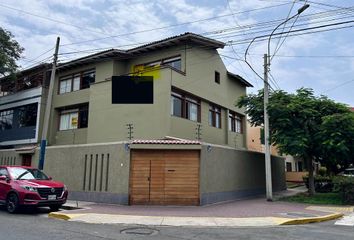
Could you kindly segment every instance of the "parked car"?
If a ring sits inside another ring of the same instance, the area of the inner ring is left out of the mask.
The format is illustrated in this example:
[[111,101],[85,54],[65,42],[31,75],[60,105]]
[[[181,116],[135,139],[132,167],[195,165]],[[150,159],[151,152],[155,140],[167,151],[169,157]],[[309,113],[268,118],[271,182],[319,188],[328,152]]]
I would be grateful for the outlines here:
[[341,176],[354,177],[354,168],[348,168],[346,169],[342,172],[337,175],[340,175]]
[[67,188],[62,182],[54,181],[40,170],[35,168],[22,166],[0,166],[0,204],[5,204],[6,208],[9,213],[15,213],[20,207],[27,206],[31,206],[35,207],[40,206],[48,206],[52,211],[56,211],[66,202],[68,194]]

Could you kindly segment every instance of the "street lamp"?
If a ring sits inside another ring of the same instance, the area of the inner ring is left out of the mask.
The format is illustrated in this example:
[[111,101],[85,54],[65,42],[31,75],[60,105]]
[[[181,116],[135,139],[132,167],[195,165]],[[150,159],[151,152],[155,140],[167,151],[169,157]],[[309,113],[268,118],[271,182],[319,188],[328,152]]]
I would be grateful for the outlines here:
[[280,23],[272,32],[269,36],[268,41],[268,50],[267,54],[264,54],[264,133],[265,155],[265,163],[266,185],[266,197],[268,201],[273,201],[272,190],[272,180],[271,165],[270,144],[269,137],[270,133],[269,128],[269,117],[267,109],[269,96],[268,73],[270,69],[270,44],[271,38],[275,31],[282,25],[301,14],[303,12],[311,5],[306,4],[299,9],[298,9],[297,13],[291,17]]

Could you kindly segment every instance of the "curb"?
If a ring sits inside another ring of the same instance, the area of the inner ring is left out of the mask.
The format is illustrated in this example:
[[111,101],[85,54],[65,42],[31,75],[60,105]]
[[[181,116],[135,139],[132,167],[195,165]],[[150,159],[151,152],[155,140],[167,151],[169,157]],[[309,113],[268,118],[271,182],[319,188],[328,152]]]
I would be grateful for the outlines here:
[[[190,219],[188,220],[184,218],[183,223],[181,223],[179,217],[165,217],[159,216],[164,220],[153,221],[152,217],[144,216],[146,219],[139,224],[156,225],[173,226],[185,226],[210,227],[215,225],[215,227],[237,227],[268,226],[291,225],[297,225],[313,223],[320,222],[337,219],[344,215],[341,213],[334,213],[328,215],[316,217],[287,219],[287,218],[268,217],[240,218],[210,218]],[[104,221],[101,223],[112,224],[118,223],[123,224],[132,224],[133,222],[137,223],[136,221],[131,219],[119,220],[116,223],[116,218],[121,219],[126,215],[116,215],[102,214],[111,217],[110,221],[106,222],[101,218],[100,219],[102,220],[93,222],[88,219],[80,219],[81,216],[85,217],[93,214],[88,213],[84,214],[69,214],[54,212],[48,213],[48,217],[68,221],[78,217],[78,221],[89,223],[100,223],[100,221]],[[129,217],[143,217],[139,216],[129,215]],[[267,224],[260,223],[266,219]],[[165,223],[163,224],[161,222],[167,220],[167,224]],[[214,222],[215,224],[210,224],[209,220]],[[99,215],[102,218],[101,214],[95,214],[92,215]],[[218,220],[222,222],[216,223]],[[114,218],[113,222],[112,222],[112,217]],[[246,225],[244,221],[248,222]],[[176,219],[177,221],[177,225],[176,224]],[[269,223],[272,222],[273,224]]]
[[50,212],[48,215],[49,218],[53,218],[62,220],[66,220],[67,221],[73,219],[73,218],[85,215],[88,215],[86,214],[68,214],[56,212]]
[[335,214],[324,215],[326,216],[315,217],[303,218],[295,219],[291,219],[281,223],[278,225],[299,225],[301,224],[316,223],[331,220],[337,219],[344,216],[344,214],[340,213],[333,213]]

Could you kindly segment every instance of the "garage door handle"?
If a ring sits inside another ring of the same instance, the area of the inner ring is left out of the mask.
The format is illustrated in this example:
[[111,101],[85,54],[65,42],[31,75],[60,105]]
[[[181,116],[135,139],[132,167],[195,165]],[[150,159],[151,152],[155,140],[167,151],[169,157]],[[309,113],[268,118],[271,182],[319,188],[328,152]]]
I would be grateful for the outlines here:
[[168,172],[174,172],[176,170],[168,170]]

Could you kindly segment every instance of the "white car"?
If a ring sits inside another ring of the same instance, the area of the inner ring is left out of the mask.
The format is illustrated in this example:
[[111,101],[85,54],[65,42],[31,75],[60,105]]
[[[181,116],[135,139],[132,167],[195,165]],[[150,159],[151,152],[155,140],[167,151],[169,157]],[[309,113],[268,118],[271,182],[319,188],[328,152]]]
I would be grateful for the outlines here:
[[354,168],[348,168],[344,170],[344,171],[338,174],[341,176],[354,177]]

